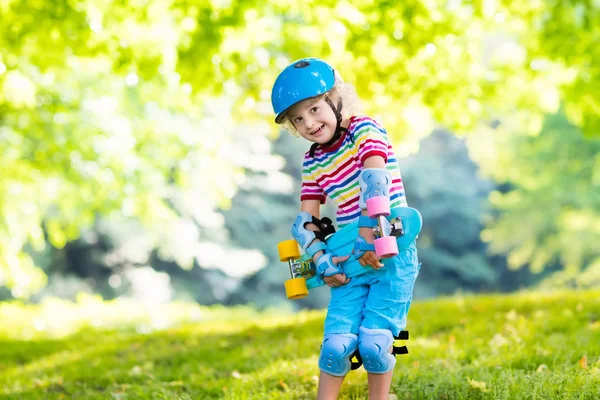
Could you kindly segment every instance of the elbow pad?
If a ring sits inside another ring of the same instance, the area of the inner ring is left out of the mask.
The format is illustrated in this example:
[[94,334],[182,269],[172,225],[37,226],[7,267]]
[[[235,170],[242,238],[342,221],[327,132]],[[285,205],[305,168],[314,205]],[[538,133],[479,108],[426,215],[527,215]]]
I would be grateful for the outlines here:
[[292,226],[291,231],[293,237],[298,243],[305,253],[308,248],[317,237],[314,231],[312,231],[306,228],[306,224],[313,222],[313,217],[310,213],[306,212],[300,212],[297,216]]
[[[307,212],[300,212],[296,218],[291,230],[292,235],[304,252],[308,254],[312,257],[319,251],[325,251],[326,249],[325,241],[328,236],[335,233],[335,229],[330,219],[325,217],[326,218],[319,219]],[[313,231],[306,228],[308,223],[312,223],[318,227],[319,231]],[[316,238],[317,239],[321,240],[313,244]]]
[[[324,242],[324,238],[323,233],[318,231],[316,232],[306,228],[306,224],[312,223],[319,227],[322,226],[322,221],[307,212],[300,212],[292,226],[291,233],[294,238],[301,247],[305,253],[309,254],[312,258],[318,251],[325,251],[327,248]],[[321,240],[313,244],[313,243],[317,239]]]
[[365,168],[359,176],[359,183],[361,191],[359,201],[359,206],[362,210],[366,210],[366,201],[374,197],[382,196],[389,197],[389,193],[392,183],[392,175],[384,168]]

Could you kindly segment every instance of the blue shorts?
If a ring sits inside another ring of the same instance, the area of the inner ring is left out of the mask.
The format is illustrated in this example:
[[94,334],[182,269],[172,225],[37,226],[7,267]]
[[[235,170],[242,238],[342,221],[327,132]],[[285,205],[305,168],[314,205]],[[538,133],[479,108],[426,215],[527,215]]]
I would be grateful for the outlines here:
[[384,267],[379,270],[374,270],[367,266],[371,271],[354,278],[346,285],[331,289],[331,297],[325,322],[324,334],[339,333],[350,333],[357,334],[360,326],[372,329],[389,329],[395,337],[406,327],[406,320],[412,298],[414,285],[420,268],[415,241],[396,256],[383,260]]

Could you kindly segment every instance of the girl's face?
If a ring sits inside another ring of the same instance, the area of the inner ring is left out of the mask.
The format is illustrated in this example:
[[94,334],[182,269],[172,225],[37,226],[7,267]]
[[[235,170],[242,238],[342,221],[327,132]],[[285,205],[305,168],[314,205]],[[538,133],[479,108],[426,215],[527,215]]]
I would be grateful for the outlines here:
[[330,106],[323,97],[307,99],[296,104],[288,113],[288,118],[301,136],[310,141],[320,144],[324,144],[331,140],[336,130],[337,122],[334,112]]

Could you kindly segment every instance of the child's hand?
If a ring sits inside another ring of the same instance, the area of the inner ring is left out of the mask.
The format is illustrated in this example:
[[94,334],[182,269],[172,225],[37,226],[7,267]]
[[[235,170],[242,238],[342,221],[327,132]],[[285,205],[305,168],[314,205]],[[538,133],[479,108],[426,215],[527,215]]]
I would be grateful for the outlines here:
[[323,280],[328,286],[333,288],[337,287],[342,286],[350,282],[350,278],[348,278],[343,274],[336,274],[338,275],[333,275],[328,277],[324,277]]
[[[375,251],[366,251],[358,260],[360,264],[364,267],[369,266],[377,270],[383,267],[383,265],[377,257]],[[375,238],[372,229],[364,227],[359,228],[359,234],[367,241],[365,242],[372,244]]]
[[375,252],[373,251],[365,251],[365,252],[358,260],[360,264],[364,267],[369,266],[376,270],[380,269],[384,266],[377,257]]
[[[350,282],[350,278],[347,278],[345,274],[338,274],[326,277],[323,277],[323,281],[330,287],[337,287],[342,286]],[[350,256],[337,256],[332,258],[332,262],[336,265],[340,263],[345,262]]]

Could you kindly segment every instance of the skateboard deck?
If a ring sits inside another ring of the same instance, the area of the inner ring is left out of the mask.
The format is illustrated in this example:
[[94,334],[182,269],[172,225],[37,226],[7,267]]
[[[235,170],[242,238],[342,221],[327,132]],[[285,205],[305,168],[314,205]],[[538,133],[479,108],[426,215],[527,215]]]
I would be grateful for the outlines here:
[[[325,241],[326,246],[329,253],[334,253],[338,256],[350,255],[349,259],[341,264],[344,274],[350,278],[358,276],[373,270],[368,267],[363,267],[352,253],[357,236],[359,232],[358,221],[348,225],[331,235]],[[398,250],[401,251],[408,247],[417,237],[422,227],[422,217],[418,210],[408,207],[397,207],[390,210],[390,215],[385,218],[392,223],[401,223],[403,234],[396,237]],[[307,254],[303,254],[299,258],[292,261],[293,266],[296,273],[296,277],[303,277],[306,281],[307,288],[310,289],[321,286],[325,284],[321,277],[316,274],[316,267],[311,257]]]

